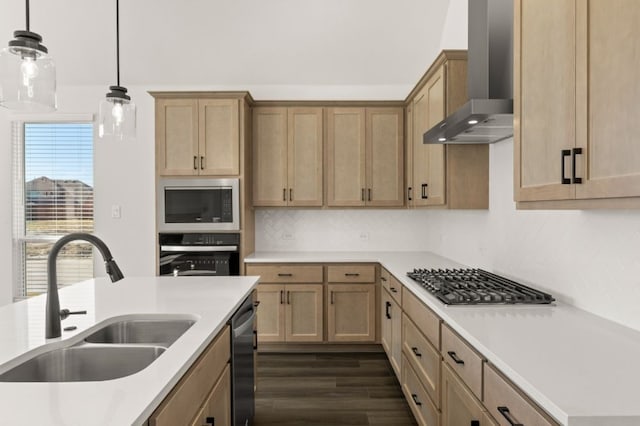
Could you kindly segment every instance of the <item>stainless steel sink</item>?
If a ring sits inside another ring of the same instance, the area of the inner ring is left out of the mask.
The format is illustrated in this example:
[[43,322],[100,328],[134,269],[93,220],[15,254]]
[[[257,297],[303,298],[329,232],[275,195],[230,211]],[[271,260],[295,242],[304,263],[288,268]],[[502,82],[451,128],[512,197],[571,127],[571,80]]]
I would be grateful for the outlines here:
[[143,319],[135,319],[131,320],[125,320],[106,326],[87,337],[85,341],[91,343],[128,344],[152,344],[160,346],[168,347],[172,344],[196,322],[194,320],[184,319],[163,320]]
[[115,346],[93,345],[81,345],[52,350],[34,357],[0,375],[0,382],[64,382],[87,381],[104,381],[124,377],[135,373],[145,368],[162,354],[167,348],[156,346]]

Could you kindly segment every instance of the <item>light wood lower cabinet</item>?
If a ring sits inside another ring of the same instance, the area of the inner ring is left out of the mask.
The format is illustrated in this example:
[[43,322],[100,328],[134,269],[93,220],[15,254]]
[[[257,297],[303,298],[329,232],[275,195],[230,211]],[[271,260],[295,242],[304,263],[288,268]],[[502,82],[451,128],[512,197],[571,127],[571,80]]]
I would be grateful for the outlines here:
[[[202,414],[217,416],[221,420],[215,425],[230,425],[230,387],[228,377],[230,354],[230,330],[228,325],[216,338],[195,362],[170,393],[149,418],[149,426],[172,426],[196,424],[196,417]],[[223,378],[227,373],[227,379]],[[227,424],[223,419],[227,418]]]
[[231,392],[230,367],[228,364],[222,375],[216,384],[215,384],[204,405],[191,424],[191,426],[231,426]]
[[475,398],[470,391],[451,369],[448,365],[443,364],[442,373],[442,426],[493,426],[495,424],[487,413],[485,408],[479,400]]
[[485,376],[484,389],[485,395],[484,402],[490,414],[496,419],[498,424],[502,426],[509,426],[515,424],[521,424],[529,426],[558,426],[558,424],[539,408],[526,396],[512,384],[500,373],[491,365],[487,364],[485,371]]
[[375,284],[327,284],[327,297],[328,303],[327,308],[328,342],[375,342],[375,330]]
[[261,342],[323,342],[323,284],[259,284],[258,289],[258,299],[260,303],[258,311],[258,337]]
[[409,317],[405,314],[402,321],[403,333],[402,351],[408,361],[412,366],[417,376],[434,403],[435,407],[440,407],[440,399],[441,359],[440,354],[420,331]]
[[398,378],[401,378],[401,363],[402,341],[402,310],[399,304],[395,301],[390,293],[385,289],[382,290],[380,318],[381,318],[381,343]]
[[419,426],[440,426],[440,413],[428,396],[427,392],[424,388],[415,372],[403,354],[402,357],[402,378],[401,383],[403,392],[414,415]]

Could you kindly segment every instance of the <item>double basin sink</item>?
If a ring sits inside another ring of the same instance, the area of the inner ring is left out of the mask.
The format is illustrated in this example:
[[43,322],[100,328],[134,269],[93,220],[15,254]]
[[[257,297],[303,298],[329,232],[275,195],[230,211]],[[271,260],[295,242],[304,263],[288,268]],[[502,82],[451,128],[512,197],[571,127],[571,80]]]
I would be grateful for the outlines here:
[[170,346],[196,322],[192,319],[153,319],[138,318],[118,321],[104,326],[86,337],[81,341],[70,346],[53,349],[35,356],[0,374],[0,382],[69,382],[110,380],[127,376],[140,371],[152,363]]

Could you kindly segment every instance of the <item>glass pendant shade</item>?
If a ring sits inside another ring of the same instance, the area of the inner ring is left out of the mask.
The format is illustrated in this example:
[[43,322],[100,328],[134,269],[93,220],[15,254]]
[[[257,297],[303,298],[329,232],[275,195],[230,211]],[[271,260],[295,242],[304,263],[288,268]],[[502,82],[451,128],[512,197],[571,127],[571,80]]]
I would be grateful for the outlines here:
[[99,106],[98,131],[99,138],[111,137],[121,140],[135,138],[136,128],[136,108],[135,104],[126,93],[128,89],[118,86],[110,86],[111,92],[107,94],[105,99],[102,100]]
[[0,51],[0,105],[13,110],[32,112],[45,112],[52,111],[57,108],[56,89],[56,70],[54,61],[48,54],[47,48],[39,43],[43,40],[38,34],[27,31],[14,31],[15,39],[9,42],[9,46]]

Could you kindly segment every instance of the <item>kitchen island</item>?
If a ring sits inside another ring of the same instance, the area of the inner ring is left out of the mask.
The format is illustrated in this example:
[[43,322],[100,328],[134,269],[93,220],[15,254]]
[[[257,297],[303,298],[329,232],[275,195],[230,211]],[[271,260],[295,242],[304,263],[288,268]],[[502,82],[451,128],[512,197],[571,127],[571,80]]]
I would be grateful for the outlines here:
[[[513,383],[559,423],[566,426],[640,426],[640,401],[637,390],[640,377],[637,361],[640,357],[640,332],[625,327],[558,301],[550,305],[520,305],[446,306],[405,274],[415,268],[465,268],[466,266],[428,252],[257,252],[245,259],[246,264],[378,263],[395,277],[407,291],[414,295],[456,333],[469,343],[486,361],[497,368]],[[553,293],[553,290],[533,284],[534,287]]]
[[188,369],[220,332],[234,312],[257,285],[257,277],[130,277],[112,284],[108,278],[97,278],[60,289],[60,306],[74,311],[86,309],[87,315],[73,315],[62,322],[63,327],[76,326],[76,330],[64,331],[61,338],[45,340],[45,294],[0,308],[0,374],[34,355],[57,347],[68,346],[70,342],[81,341],[94,330],[118,317],[122,319],[133,318],[141,314],[147,316],[192,318],[197,321],[160,356],[146,368],[132,375],[112,380],[87,382],[41,383],[0,383],[0,424],[13,426],[42,424],[71,426],[110,425],[143,425]]

